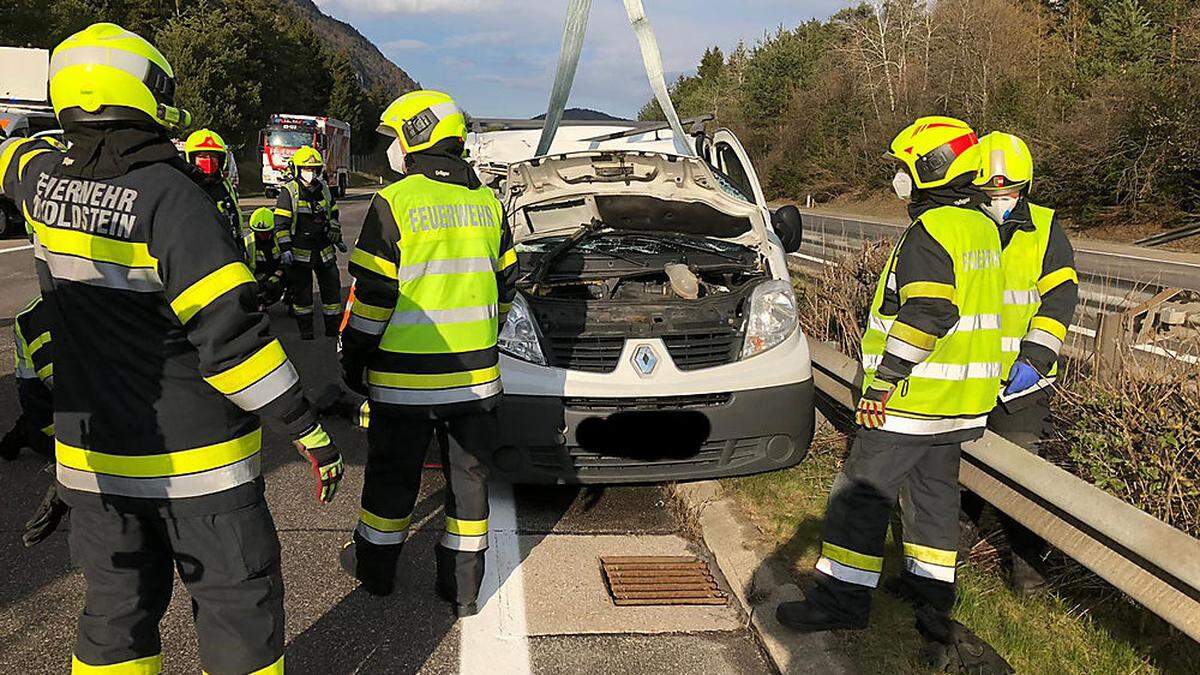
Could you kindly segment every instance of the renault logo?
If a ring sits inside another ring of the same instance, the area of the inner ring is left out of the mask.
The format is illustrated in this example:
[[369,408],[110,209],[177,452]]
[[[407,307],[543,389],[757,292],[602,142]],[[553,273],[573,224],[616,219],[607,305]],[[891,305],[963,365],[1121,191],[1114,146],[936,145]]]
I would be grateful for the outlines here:
[[632,363],[642,377],[646,377],[651,375],[654,371],[658,363],[659,358],[651,346],[643,344],[635,348],[632,357]]

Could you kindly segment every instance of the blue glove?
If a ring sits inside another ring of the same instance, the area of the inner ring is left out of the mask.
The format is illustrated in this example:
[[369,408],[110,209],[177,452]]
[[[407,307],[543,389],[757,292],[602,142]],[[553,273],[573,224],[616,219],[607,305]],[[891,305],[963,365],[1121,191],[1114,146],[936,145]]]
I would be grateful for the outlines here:
[[1026,362],[1017,361],[1010,370],[1007,387],[1003,390],[1005,395],[1011,395],[1019,393],[1029,389],[1035,385],[1040,381],[1041,377],[1040,373],[1032,366]]

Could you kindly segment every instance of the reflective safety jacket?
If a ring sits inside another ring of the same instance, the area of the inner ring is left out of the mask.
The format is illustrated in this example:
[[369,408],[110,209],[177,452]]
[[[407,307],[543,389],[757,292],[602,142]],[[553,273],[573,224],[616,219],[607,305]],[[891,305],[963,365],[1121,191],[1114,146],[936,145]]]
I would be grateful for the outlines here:
[[200,184],[215,202],[223,222],[231,237],[242,253],[244,259],[253,272],[255,260],[255,240],[253,234],[241,213],[237,193],[229,179],[223,179],[219,182],[208,182]]
[[319,191],[304,188],[294,179],[285,183],[279,194],[274,212],[277,241],[282,252],[292,251],[296,262],[308,264],[333,264],[336,259],[332,243],[341,239],[341,230],[338,218],[338,207],[327,185],[321,182]]
[[366,361],[370,408],[447,411],[490,408],[501,391],[496,332],[513,298],[517,258],[500,203],[460,158],[439,158],[452,170],[418,173],[423,161],[410,161],[410,175],[380,191],[371,202],[360,237],[351,256],[349,270],[356,280],[355,297],[342,340],[345,354]]
[[980,211],[949,206],[939,206],[923,212],[900,239],[878,281],[862,343],[865,388],[876,378],[897,385],[887,404],[882,432],[954,442],[982,436],[988,414],[994,406],[1002,374],[1000,328],[1003,287],[999,236],[994,222]]
[[14,370],[22,412],[28,425],[52,441],[54,434],[53,411],[53,353],[48,312],[39,295],[17,313],[14,320]]
[[[261,499],[259,415],[278,419],[296,439],[316,424],[295,370],[279,342],[269,336],[267,317],[258,311],[254,279],[224,227],[213,201],[183,172],[181,159],[132,161],[115,170],[115,177],[77,178],[77,163],[37,142],[13,142],[0,147],[0,191],[18,205],[33,230],[35,264],[53,332],[57,477],[61,496],[72,507],[187,516],[233,510]],[[113,148],[138,147],[113,130],[102,140]]]
[[1043,377],[1037,385],[1022,394],[1031,393],[1052,385],[1058,372],[1058,360],[1078,299],[1078,278],[1074,265],[1073,249],[1065,233],[1055,220],[1054,211],[1023,199],[1000,227],[1005,285],[1002,315],[1002,369],[1005,376],[1018,358],[1034,366]]

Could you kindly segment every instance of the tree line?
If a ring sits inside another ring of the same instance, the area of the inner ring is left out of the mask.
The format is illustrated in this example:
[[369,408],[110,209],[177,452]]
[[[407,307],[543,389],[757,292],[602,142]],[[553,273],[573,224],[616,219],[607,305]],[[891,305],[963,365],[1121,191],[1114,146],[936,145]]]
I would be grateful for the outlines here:
[[[1062,211],[1077,227],[1130,218],[1171,226],[1200,220],[1200,3],[1186,0],[868,0],[838,12],[826,21],[810,21],[793,28],[780,28],[752,46],[740,45],[728,56],[715,46],[704,53],[695,75],[678,78],[671,95],[682,116],[711,113],[736,132],[759,163],[766,190],[778,198],[862,198],[887,191],[895,166],[881,158],[892,137],[917,115],[951,114],[969,121],[981,133],[999,129],[1025,137],[1035,157],[1035,198]],[[653,101],[639,113],[642,119],[661,119],[661,109]]]
[[248,160],[258,156],[252,150],[268,114],[280,112],[332,116],[352,125],[352,152],[363,155],[377,150],[375,129],[381,110],[399,93],[382,84],[369,85],[355,69],[348,53],[324,39],[291,3],[274,0],[53,0],[7,0],[0,4],[0,45],[52,48],[67,36],[97,21],[115,22],[153,42],[173,66],[177,81],[176,102],[193,114],[193,128],[209,127],[219,132],[232,146],[244,148],[238,155]]

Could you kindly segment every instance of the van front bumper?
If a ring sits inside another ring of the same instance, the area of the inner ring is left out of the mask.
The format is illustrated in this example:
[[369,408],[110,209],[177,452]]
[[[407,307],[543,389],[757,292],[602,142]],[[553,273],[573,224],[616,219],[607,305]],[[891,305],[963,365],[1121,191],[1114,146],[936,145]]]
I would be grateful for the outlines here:
[[570,484],[640,483],[707,479],[756,473],[794,466],[806,456],[814,429],[813,381],[809,379],[796,383],[744,391],[653,397],[607,397],[504,395],[499,409],[500,443],[491,463],[495,476],[515,483]]

